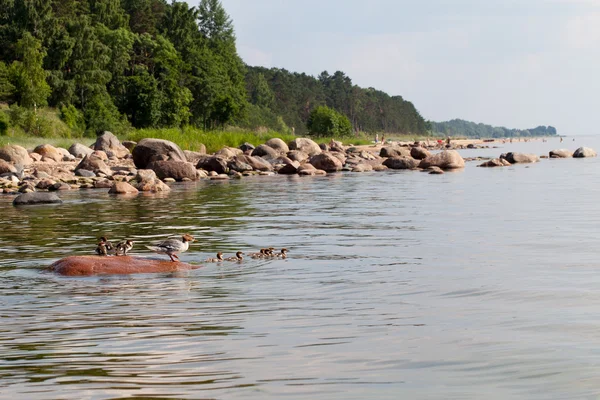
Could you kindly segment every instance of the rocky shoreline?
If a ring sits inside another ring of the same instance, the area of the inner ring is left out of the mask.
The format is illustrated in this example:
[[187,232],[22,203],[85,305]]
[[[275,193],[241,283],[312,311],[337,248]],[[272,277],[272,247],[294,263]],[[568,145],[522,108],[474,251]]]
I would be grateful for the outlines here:
[[[114,194],[134,195],[140,192],[169,192],[169,183],[181,181],[240,179],[245,176],[282,174],[321,175],[342,171],[362,172],[398,169],[420,170],[435,174],[441,174],[448,170],[464,168],[466,160],[455,150],[470,148],[489,148],[487,141],[461,141],[394,143],[383,146],[345,146],[340,142],[332,141],[326,144],[318,144],[309,138],[298,138],[289,143],[276,138],[258,146],[246,143],[238,148],[226,147],[209,156],[203,148],[196,152],[183,151],[173,142],[157,139],[144,139],[139,142],[121,142],[111,132],[101,132],[91,147],[76,143],[66,149],[44,144],[30,150],[14,145],[0,147],[0,193],[18,195],[14,200],[14,205],[62,202],[56,193],[61,191],[83,189],[105,189]],[[499,158],[484,162],[480,167],[492,167],[539,161],[539,156],[508,152]],[[563,149],[551,151],[548,158],[577,157],[593,157],[597,155],[592,149],[581,148],[573,152]]]

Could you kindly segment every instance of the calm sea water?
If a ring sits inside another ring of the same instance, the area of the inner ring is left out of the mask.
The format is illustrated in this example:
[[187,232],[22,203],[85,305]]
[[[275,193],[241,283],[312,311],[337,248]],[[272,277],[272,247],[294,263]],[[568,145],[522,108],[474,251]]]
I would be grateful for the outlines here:
[[[126,199],[108,196],[104,190],[64,193],[64,205],[13,209],[10,197],[0,197],[0,399],[115,399],[120,398],[271,399],[481,399],[555,399],[600,397],[600,249],[600,158],[551,160],[499,169],[483,169],[470,162],[464,171],[437,176],[416,172],[336,174],[325,177],[264,177],[225,182],[201,182],[177,186],[169,195]],[[187,232],[200,238],[181,259],[196,264],[217,252],[254,251],[267,246],[290,248],[287,260],[248,260],[241,263],[207,264],[197,271],[175,274],[65,278],[42,272],[43,268],[62,256],[93,253],[95,241],[103,232],[115,240],[127,237],[136,241],[135,253],[155,239]],[[600,150],[599,138],[578,136],[577,141],[516,143],[493,149],[462,152],[466,156],[496,156],[511,150],[545,154],[549,149],[587,145]]]

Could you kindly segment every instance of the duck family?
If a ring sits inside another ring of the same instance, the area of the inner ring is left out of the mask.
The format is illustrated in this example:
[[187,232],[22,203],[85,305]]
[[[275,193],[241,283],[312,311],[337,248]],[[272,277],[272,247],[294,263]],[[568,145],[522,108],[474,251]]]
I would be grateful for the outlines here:
[[[189,234],[184,234],[183,236],[162,241],[151,246],[144,246],[155,253],[168,255],[173,263],[179,261],[178,253],[182,253],[188,250],[190,243],[194,242],[195,238]],[[118,256],[127,256],[127,253],[133,248],[134,242],[128,239],[121,241],[115,246],[105,236],[100,237],[95,251],[98,256],[107,256],[111,255]],[[278,252],[272,247],[260,249],[259,252],[247,254],[254,259],[262,259],[277,258],[286,259],[288,250],[284,247]],[[243,262],[245,253],[241,251],[237,251],[233,257],[224,258],[223,253],[218,251],[215,258],[208,258],[204,262],[217,263],[226,261],[237,262]]]

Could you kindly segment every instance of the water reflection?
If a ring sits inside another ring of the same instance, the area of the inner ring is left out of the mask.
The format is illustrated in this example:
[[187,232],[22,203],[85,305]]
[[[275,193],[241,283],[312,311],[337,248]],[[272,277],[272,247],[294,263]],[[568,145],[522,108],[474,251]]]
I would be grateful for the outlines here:
[[[518,166],[493,171],[468,165],[463,173],[435,176],[411,172],[333,175],[324,177],[261,177],[225,182],[202,182],[180,185],[167,195],[123,199],[97,190],[65,193],[63,206],[14,208],[6,197],[0,197],[5,227],[0,233],[0,398],[256,398],[444,398],[594,398],[600,394],[596,384],[599,305],[596,244],[597,206],[599,169],[596,160],[547,160],[528,169]],[[64,278],[40,270],[64,254],[92,253],[95,240],[102,232],[114,238],[130,237],[141,245],[160,236],[188,232],[200,238],[181,259],[198,263],[217,252],[254,251],[267,246],[290,248],[290,258],[211,264],[194,271],[173,274]]]

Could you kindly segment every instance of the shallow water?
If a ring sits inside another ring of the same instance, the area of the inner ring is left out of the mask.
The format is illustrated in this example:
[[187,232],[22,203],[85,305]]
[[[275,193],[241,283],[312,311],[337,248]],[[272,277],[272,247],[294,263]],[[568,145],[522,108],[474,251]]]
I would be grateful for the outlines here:
[[[379,399],[415,398],[438,399],[521,398],[534,399],[597,398],[600,394],[600,301],[597,248],[599,233],[600,159],[552,160],[500,169],[477,168],[470,162],[464,171],[435,176],[417,172],[336,174],[325,177],[261,177],[225,182],[202,182],[179,185],[169,195],[116,199],[99,190],[66,193],[64,205],[12,208],[10,197],[0,197],[3,226],[0,242],[0,398],[56,399],[163,398],[246,398]],[[196,264],[222,250],[230,256],[237,250],[249,252],[267,246],[290,248],[287,260],[246,260],[242,263],[207,264],[199,270],[175,274],[65,278],[43,272],[43,268],[64,255],[92,253],[95,239],[104,233],[115,240],[126,237],[135,240],[134,254],[155,239],[186,232],[200,238],[180,259]],[[498,156],[501,152],[516,150],[542,154],[553,148],[587,145],[600,150],[600,139],[579,137],[575,143],[541,142],[505,144],[503,148],[462,152],[466,156]]]

